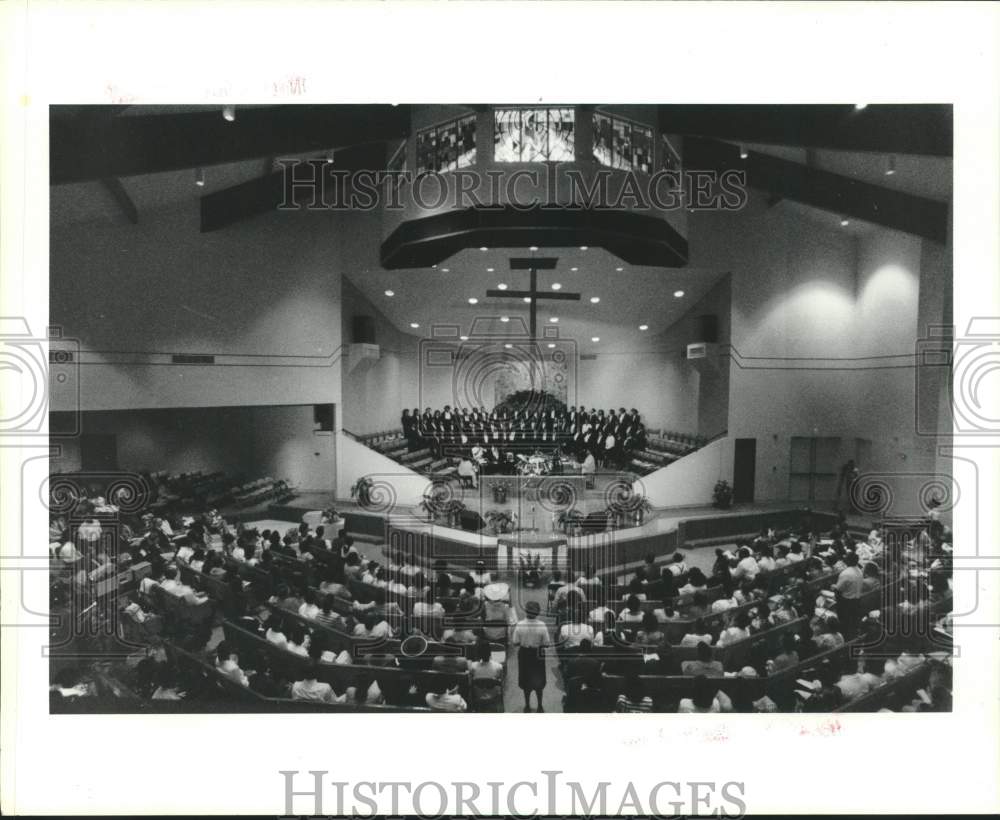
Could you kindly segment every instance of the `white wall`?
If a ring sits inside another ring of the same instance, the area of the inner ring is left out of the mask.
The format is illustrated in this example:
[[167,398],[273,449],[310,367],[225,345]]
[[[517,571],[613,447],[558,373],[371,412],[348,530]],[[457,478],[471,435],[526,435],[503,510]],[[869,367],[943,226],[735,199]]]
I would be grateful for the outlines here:
[[410,513],[412,508],[419,504],[430,483],[428,479],[353,440],[349,436],[338,433],[336,442],[338,486],[337,497],[348,500],[351,488],[359,477],[368,476],[375,482],[374,499],[380,503],[374,506],[378,512]]
[[656,508],[708,505],[712,503],[712,492],[717,481],[725,480],[732,484],[734,448],[733,438],[725,437],[715,441],[667,466],[641,478],[636,487]]
[[[286,212],[256,218],[217,232],[200,234],[197,206],[190,202],[180,207],[140,214],[139,225],[87,222],[53,226],[51,238],[51,322],[80,344],[80,402],[83,409],[105,409],[294,403],[340,403],[341,279],[347,249],[337,214]],[[53,410],[77,409],[73,385],[53,385]],[[169,356],[180,353],[217,355],[215,366],[173,365]]]

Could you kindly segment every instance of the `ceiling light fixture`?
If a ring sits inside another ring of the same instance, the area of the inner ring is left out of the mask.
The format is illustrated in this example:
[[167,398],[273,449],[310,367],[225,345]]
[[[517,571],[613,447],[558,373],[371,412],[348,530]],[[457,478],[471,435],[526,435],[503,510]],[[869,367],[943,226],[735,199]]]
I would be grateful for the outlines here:
[[482,246],[479,248],[481,252],[486,252],[488,251],[488,247],[484,246]]
[[510,343],[505,343],[504,346],[506,349],[510,349],[514,346]]
[[595,296],[590,298],[590,301],[592,304],[596,304],[600,302],[600,297]]
[[746,148],[742,144],[739,146],[740,158],[744,160],[748,158],[748,152]]
[[411,322],[410,325],[410,327],[414,329],[419,328],[419,323]]
[[685,295],[685,291],[683,290],[676,290],[672,295],[676,298],[681,298]]
[[195,185],[202,188],[205,184],[205,177],[204,170],[198,167],[195,174]]
[[624,268],[620,266],[618,267],[616,267],[616,272],[623,272]]
[[458,338],[460,338],[460,341],[468,341],[469,337],[466,335],[462,335]]
[[488,267],[486,271],[491,273],[494,272],[495,269],[492,267]]
[[332,150],[326,155],[325,160],[326,164],[333,164],[335,160],[335,152]]
[[594,336],[596,337],[591,337],[591,341],[595,343],[599,342],[600,341],[600,337]]
[[850,222],[848,219],[844,218],[843,217],[840,221],[840,226],[845,227],[849,226]]
[[508,323],[510,320],[508,316],[501,316],[499,320],[503,323]]
[[475,305],[479,302],[478,298],[474,297],[470,297],[467,302],[471,305]]
[[235,121],[236,116],[235,105],[224,105],[222,111],[222,116],[227,122],[231,122]]
[[579,270],[578,267],[572,267],[569,269],[573,272],[577,272]]
[[890,176],[896,174],[896,163],[894,155],[889,155],[887,163],[887,167],[885,173],[886,176]]
[[552,323],[558,323],[560,318],[552,316],[554,317],[550,317],[549,322]]
[[384,294],[388,297],[393,297],[395,294],[393,290],[385,290]]
[[530,246],[529,251],[533,252],[537,252],[539,250],[538,246]]
[[586,251],[588,250],[588,246],[583,245],[585,246],[580,246],[579,250],[580,249],[582,251]]
[[508,286],[506,283],[500,282],[502,283],[498,283],[498,289],[504,291],[502,290],[507,290]]
[[552,283],[551,288],[552,290],[556,291],[560,290],[562,286],[561,285],[560,283]]
[[445,273],[451,272],[450,271],[450,269],[445,267],[446,268],[441,268],[441,271]]
[[553,349],[557,346],[553,343],[550,343],[546,346],[550,349]]
[[855,104],[854,107],[856,111],[865,110],[863,109],[867,108],[868,104],[864,103],[860,104]]
[[644,331],[648,330],[649,325],[645,324],[640,324],[639,327],[640,331]]
[[527,296],[522,298],[525,303],[530,303],[532,300],[533,299],[529,296]]

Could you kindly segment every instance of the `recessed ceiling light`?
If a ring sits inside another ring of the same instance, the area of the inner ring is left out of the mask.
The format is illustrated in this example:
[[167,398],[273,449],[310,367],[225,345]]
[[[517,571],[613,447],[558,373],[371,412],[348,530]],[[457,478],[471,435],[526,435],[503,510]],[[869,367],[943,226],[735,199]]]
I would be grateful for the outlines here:
[[553,343],[550,343],[546,346],[550,349],[552,349],[556,347],[557,346]]
[[685,295],[685,291],[683,290],[676,290],[672,295],[676,298],[681,298]]
[[481,252],[486,252],[488,251],[488,247],[484,246],[481,246],[480,249]]
[[889,155],[887,163],[887,167],[885,173],[886,176],[890,176],[896,174],[896,164],[894,155]]
[[235,105],[224,105],[222,111],[222,116],[227,122],[231,122],[235,121],[236,116]]
[[514,346],[510,343],[505,343],[504,347],[507,349],[513,348],[511,347]]
[[538,246],[532,246],[528,249],[532,252],[535,252],[539,250]]
[[474,305],[478,303],[478,298],[474,297],[470,297],[468,300],[469,304]]
[[841,219],[840,224],[843,228],[849,225],[850,223],[848,219]]
[[596,337],[591,337],[591,341],[595,343],[599,342],[600,341],[600,337],[594,336]]
[[550,317],[549,322],[552,323],[557,323],[559,322],[559,318],[557,317]]
[[522,298],[525,303],[529,303],[532,301],[531,297],[527,296]]
[[498,286],[497,286],[499,290],[507,290],[508,286],[506,283],[498,283]]
[[649,325],[645,324],[640,324],[639,327],[640,331],[644,331],[648,330]]
[[436,269],[438,266],[435,262],[431,267]]
[[580,250],[582,251],[586,251],[588,250],[588,246],[587,246],[583,245],[585,246],[580,246]]
[[855,104],[854,106],[855,110],[863,110],[866,108],[868,104]]
[[449,268],[441,268],[442,272],[447,273],[449,272]]
[[624,270],[623,267],[619,267],[621,266],[617,267],[616,268],[616,272],[621,272]]
[[551,288],[553,290],[557,291],[561,289],[562,285],[559,283],[552,283]]
[[412,322],[411,324],[410,322],[410,327],[415,329],[420,327],[419,323]]
[[203,169],[197,168],[195,176],[195,182],[196,186],[201,187],[205,186],[205,177]]
[[508,316],[500,316],[500,321],[504,323],[508,323],[510,320]]
[[495,269],[492,267],[488,267],[486,271],[491,273],[494,272]]
[[469,337],[466,335],[462,335],[459,337],[461,341],[468,341]]
[[393,297],[395,294],[393,290],[385,290],[384,294],[388,297]]
[[739,148],[740,152],[740,159],[748,159],[748,152],[746,148],[741,144]]
[[590,302],[594,304],[596,304],[600,302],[600,297],[595,296],[590,298]]
[[571,269],[569,269],[573,272],[577,272],[578,271],[578,267],[571,267]]

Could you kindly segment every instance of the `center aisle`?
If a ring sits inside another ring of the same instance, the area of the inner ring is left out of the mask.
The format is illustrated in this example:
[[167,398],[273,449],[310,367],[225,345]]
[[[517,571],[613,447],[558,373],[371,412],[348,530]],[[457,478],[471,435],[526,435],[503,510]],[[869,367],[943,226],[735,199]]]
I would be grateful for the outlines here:
[[[555,650],[550,648],[546,655],[546,686],[543,692],[543,707],[546,713],[562,713],[564,689]],[[544,615],[547,607],[547,592],[544,588],[532,589],[518,589],[515,580],[510,582],[518,621],[524,617],[524,605],[531,600],[537,601],[541,608],[540,619],[548,625],[550,634],[554,643],[556,638],[555,631],[555,617]],[[518,665],[517,652],[511,647],[508,656],[507,671],[504,684],[504,711],[514,713],[523,712],[524,704],[523,692],[518,685]],[[534,696],[532,696],[532,713],[534,713]]]

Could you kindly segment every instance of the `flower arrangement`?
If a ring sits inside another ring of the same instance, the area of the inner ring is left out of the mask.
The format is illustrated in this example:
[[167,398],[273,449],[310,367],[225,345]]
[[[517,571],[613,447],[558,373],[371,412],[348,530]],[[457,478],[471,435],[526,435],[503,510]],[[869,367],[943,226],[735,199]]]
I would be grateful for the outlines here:
[[517,526],[518,518],[515,512],[508,510],[490,510],[485,512],[483,517],[494,534],[504,534],[513,532]]
[[490,481],[492,497],[493,496],[494,503],[501,504],[506,503],[507,498],[512,487],[511,482],[504,480]]
[[533,555],[523,552],[518,554],[519,568],[519,572],[522,585],[528,588],[534,588],[538,586],[542,583],[544,577],[547,573],[547,568],[541,558],[540,552]]
[[713,506],[724,509],[730,507],[732,503],[733,492],[731,487],[726,480],[719,480],[716,484],[713,490]]
[[374,483],[370,477],[363,476],[358,478],[351,488],[350,493],[351,498],[356,498],[359,505],[366,508],[370,503],[370,493]]

